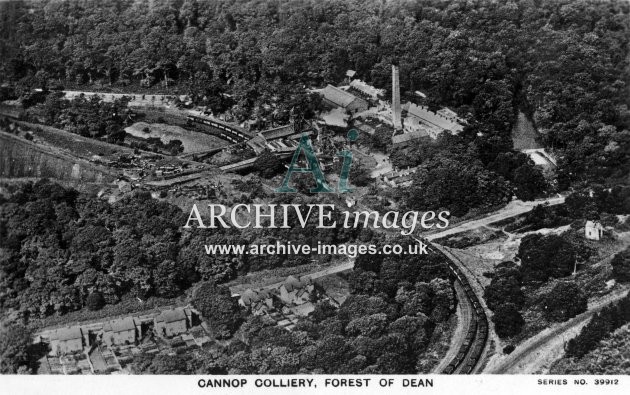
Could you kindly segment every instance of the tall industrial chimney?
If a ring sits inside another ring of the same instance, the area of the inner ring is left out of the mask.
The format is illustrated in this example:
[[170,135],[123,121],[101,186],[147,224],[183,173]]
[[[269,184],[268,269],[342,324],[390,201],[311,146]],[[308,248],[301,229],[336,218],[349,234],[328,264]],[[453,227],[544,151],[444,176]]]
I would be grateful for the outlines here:
[[402,130],[401,109],[400,97],[399,78],[399,71],[397,65],[392,65],[392,112],[394,129],[395,131]]

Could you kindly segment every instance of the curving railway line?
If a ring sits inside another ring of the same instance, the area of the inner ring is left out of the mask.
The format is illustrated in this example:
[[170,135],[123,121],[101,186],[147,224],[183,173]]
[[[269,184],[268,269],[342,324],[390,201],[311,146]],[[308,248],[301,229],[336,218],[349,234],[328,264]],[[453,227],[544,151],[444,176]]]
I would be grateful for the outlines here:
[[482,356],[488,340],[488,318],[479,298],[479,297],[474,291],[468,279],[463,273],[460,268],[461,263],[458,258],[449,253],[440,246],[425,240],[423,241],[429,245],[428,249],[444,256],[447,260],[447,264],[455,280],[462,288],[466,298],[472,307],[470,310],[470,316],[464,317],[470,320],[467,329],[464,340],[458,344],[459,348],[456,355],[451,359],[447,365],[441,372],[445,374],[471,374],[480,362]]

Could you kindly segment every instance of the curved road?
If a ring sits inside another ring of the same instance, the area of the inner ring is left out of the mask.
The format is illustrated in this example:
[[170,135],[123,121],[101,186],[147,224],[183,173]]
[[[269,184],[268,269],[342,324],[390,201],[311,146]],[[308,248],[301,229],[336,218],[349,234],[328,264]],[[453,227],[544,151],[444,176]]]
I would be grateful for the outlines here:
[[589,303],[589,309],[585,312],[563,323],[552,329],[546,330],[531,338],[517,348],[503,360],[497,362],[487,369],[484,373],[498,374],[528,374],[537,372],[541,366],[541,354],[553,354],[552,349],[562,348],[558,351],[562,351],[564,344],[564,336],[574,333],[578,329],[582,327],[593,315],[601,310],[606,306],[625,297],[628,293],[628,289],[623,289],[612,293],[598,300]]

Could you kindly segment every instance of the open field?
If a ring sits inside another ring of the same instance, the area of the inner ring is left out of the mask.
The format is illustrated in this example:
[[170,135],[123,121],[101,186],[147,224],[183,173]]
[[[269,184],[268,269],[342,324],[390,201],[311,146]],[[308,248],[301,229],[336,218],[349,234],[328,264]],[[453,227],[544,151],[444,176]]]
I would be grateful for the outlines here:
[[536,149],[543,147],[537,141],[538,134],[535,129],[533,124],[523,112],[519,112],[518,117],[513,129],[512,134],[513,146],[515,150],[532,149]]
[[[163,123],[154,123],[138,122],[124,129],[127,133],[135,137],[143,139],[154,138],[160,138],[165,145],[172,140],[180,140],[184,148],[184,153],[194,153],[201,152],[225,146],[228,144],[226,141],[212,135],[191,131],[176,125],[171,125]],[[146,127],[148,133],[144,131]]]

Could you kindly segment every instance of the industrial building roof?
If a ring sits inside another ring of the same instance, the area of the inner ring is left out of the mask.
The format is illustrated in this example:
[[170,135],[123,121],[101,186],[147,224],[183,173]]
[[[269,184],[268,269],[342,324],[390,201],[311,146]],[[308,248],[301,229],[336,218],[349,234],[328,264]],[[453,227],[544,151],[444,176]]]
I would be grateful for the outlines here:
[[346,107],[355,100],[363,100],[339,88],[335,87],[331,85],[327,85],[321,92],[325,99],[333,103],[338,106],[342,107]]
[[290,124],[289,125],[285,125],[266,130],[258,133],[267,140],[271,140],[291,135],[295,133],[294,125]]
[[458,132],[463,130],[463,126],[460,124],[451,120],[444,116],[430,111],[426,107],[407,102],[404,107],[408,112],[408,116],[414,116],[419,118],[430,126],[445,130],[449,130],[452,132]]
[[398,144],[417,139],[425,137],[429,137],[428,133],[426,131],[422,130],[414,130],[416,131],[412,131],[402,134],[393,136],[392,139],[392,143],[394,144]]

